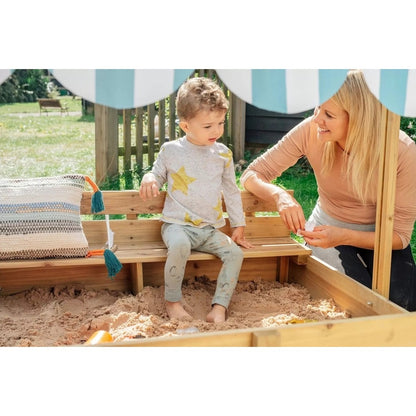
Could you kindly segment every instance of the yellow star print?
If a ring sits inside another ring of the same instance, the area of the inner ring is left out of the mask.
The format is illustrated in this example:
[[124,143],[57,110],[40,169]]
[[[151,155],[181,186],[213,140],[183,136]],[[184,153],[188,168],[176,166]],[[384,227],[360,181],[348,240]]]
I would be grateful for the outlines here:
[[227,164],[226,165],[227,168],[230,166],[232,158],[232,151],[230,150],[226,153],[220,153],[220,156],[223,157],[228,160]]
[[213,207],[214,210],[218,212],[217,220],[219,220],[222,216],[223,213],[222,208],[222,200],[220,199],[219,198],[218,203],[215,207]]
[[172,173],[171,176],[173,180],[172,188],[172,192],[176,190],[182,191],[186,196],[188,193],[188,185],[197,179],[192,177],[191,177],[186,174],[185,169],[183,166],[175,173]]
[[186,213],[184,218],[185,222],[189,222],[192,223],[197,226],[201,224],[203,220],[202,219],[198,219],[192,220],[189,214],[187,213]]

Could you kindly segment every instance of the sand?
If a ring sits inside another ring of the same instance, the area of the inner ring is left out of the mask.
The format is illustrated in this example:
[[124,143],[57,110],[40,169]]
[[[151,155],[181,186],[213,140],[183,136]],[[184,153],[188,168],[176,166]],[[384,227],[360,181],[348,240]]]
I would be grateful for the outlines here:
[[0,346],[15,347],[42,347],[82,345],[98,330],[108,331],[112,336],[114,341],[121,341],[144,338],[181,336],[181,334],[259,327],[274,327],[330,319],[345,319],[349,317],[348,313],[339,309],[331,299],[312,299],[308,291],[297,284],[281,284],[277,282],[255,281],[238,283],[231,302],[227,322],[219,324],[206,323],[205,318],[209,310],[216,283],[202,277],[183,282],[183,306],[195,319],[189,322],[169,320],[164,308],[163,287],[145,287],[139,295],[108,290],[91,290],[73,287],[44,289],[39,288],[0,298]]

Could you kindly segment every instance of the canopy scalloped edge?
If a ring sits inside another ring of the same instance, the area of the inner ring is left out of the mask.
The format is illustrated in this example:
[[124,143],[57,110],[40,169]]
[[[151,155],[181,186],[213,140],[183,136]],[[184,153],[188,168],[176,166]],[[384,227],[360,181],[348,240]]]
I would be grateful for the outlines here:
[[[231,92],[246,102],[263,109],[283,113],[296,113],[308,110],[327,100],[339,89],[346,77],[348,69],[217,69],[217,74]],[[119,109],[134,108],[148,105],[167,97],[176,91],[179,87],[194,71],[193,69],[51,69],[50,71],[58,81],[73,93],[95,103]],[[389,110],[406,117],[416,117],[416,69],[367,69],[363,72],[370,89],[373,93]],[[14,72],[10,69],[0,69],[0,85]]]

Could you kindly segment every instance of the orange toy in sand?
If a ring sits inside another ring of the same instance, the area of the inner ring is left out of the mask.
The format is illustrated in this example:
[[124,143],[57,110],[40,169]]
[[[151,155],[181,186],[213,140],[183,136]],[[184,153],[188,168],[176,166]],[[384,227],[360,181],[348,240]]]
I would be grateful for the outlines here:
[[93,333],[90,338],[86,341],[85,345],[94,345],[113,341],[113,339],[110,333],[106,331],[102,330],[100,330]]

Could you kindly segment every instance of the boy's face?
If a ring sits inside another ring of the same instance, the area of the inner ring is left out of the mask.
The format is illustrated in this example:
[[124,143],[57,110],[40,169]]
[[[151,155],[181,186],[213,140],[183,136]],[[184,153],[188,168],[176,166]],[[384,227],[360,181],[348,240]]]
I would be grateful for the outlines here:
[[188,120],[182,120],[179,124],[182,129],[186,134],[187,139],[193,144],[201,146],[209,146],[213,144],[223,135],[226,110],[213,111],[203,110],[198,112],[196,116]]

